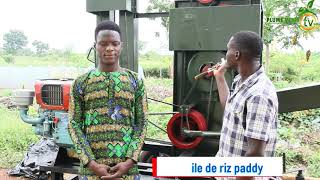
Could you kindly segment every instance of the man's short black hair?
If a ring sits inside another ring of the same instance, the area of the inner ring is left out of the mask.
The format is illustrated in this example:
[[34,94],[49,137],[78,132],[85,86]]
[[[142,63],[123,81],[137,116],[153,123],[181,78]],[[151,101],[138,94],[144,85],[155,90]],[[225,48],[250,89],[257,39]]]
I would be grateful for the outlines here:
[[263,48],[263,43],[261,38],[257,33],[250,31],[242,31],[235,33],[233,36],[233,40],[237,47],[240,51],[241,52],[245,54],[250,58],[260,58],[262,54]]
[[112,30],[118,32],[121,38],[121,35],[120,28],[115,22],[107,20],[105,21],[103,21],[98,24],[95,29],[95,41],[97,38],[97,34],[98,36],[99,31],[106,30]]

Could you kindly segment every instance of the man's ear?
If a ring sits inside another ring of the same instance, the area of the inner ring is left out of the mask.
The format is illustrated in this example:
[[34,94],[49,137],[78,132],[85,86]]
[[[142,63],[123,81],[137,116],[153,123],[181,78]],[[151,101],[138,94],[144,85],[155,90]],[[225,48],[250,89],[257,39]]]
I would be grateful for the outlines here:
[[96,48],[96,42],[94,42],[93,47],[95,50]]
[[236,60],[239,60],[240,56],[240,52],[238,50],[237,52],[236,50],[235,55]]

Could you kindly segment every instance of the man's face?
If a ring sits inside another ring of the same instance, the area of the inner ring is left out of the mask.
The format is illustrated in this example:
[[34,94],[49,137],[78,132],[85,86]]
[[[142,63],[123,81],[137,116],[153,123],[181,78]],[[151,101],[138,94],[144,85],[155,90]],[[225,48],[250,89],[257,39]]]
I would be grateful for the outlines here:
[[112,64],[118,63],[121,51],[121,40],[120,35],[117,31],[109,30],[102,30],[97,34],[96,47],[100,61],[101,64],[110,65],[114,65]]
[[239,59],[239,53],[240,53],[238,49],[237,49],[235,44],[233,40],[233,37],[231,37],[227,45],[227,51],[226,55],[227,67],[234,69],[237,69],[237,62]]

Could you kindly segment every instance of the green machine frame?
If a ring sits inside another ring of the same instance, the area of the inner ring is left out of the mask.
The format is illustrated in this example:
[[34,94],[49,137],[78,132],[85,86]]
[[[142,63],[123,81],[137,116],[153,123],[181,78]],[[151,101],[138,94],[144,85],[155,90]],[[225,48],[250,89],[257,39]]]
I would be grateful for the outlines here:
[[[173,103],[180,106],[173,106],[173,111],[184,112],[191,108],[195,109],[205,115],[208,126],[205,139],[201,145],[193,152],[189,155],[211,155],[215,154],[218,148],[219,133],[222,125],[222,119],[223,111],[220,106],[217,89],[214,79],[203,79],[196,81],[193,77],[200,73],[202,65],[218,63],[220,59],[225,57],[226,50],[226,46],[232,34],[242,30],[248,30],[256,32],[262,36],[262,20],[263,14],[261,0],[216,0],[214,4],[202,4],[196,0],[175,0],[175,8],[163,13],[137,13],[137,0],[86,0],[87,11],[97,15],[97,23],[107,19],[115,22],[117,14],[124,44],[120,62],[121,66],[125,67],[134,71],[138,71],[138,52],[137,48],[138,36],[138,25],[137,18],[170,17],[169,36],[169,49],[174,51],[174,88]],[[297,93],[301,97],[307,92],[316,96],[319,85],[311,86],[280,91],[278,93],[280,105],[279,112],[287,112],[295,110],[301,110],[320,106],[320,101],[316,98],[306,98],[307,101],[296,103],[287,103],[293,100],[292,96],[296,97]],[[228,71],[226,76],[229,87],[236,73]]]
[[124,43],[120,61],[120,65],[127,68],[137,72],[138,68],[137,60],[138,56],[137,51],[138,33],[137,29],[138,27],[137,20],[134,19],[135,13],[136,13],[137,1],[133,0],[86,0],[86,10],[91,13],[95,14],[97,18],[97,23],[102,22],[100,21],[107,20],[116,21],[116,14],[119,10],[119,24],[122,36],[122,40]]
[[138,70],[138,22],[137,18],[145,18],[164,17],[168,16],[168,13],[137,13],[137,0],[86,0],[86,11],[96,15],[96,22],[98,23],[104,20],[110,20],[115,22],[117,21],[116,17],[119,17],[119,24],[121,32],[122,37],[123,47],[120,60],[120,64],[121,66],[137,72]]
[[[210,148],[197,148],[200,152],[204,152],[204,149],[210,149],[210,151],[200,155],[212,155],[217,151],[219,134],[222,124],[222,117],[223,111],[219,105],[217,89],[214,80],[201,79],[197,82],[194,81],[193,77],[200,72],[199,70],[202,65],[210,63],[217,63],[221,58],[225,57],[226,45],[232,34],[241,30],[250,30],[261,34],[262,20],[262,13],[260,0],[226,0],[221,2],[226,3],[228,6],[216,6],[204,5],[195,0],[175,0],[175,8],[170,10],[170,13],[137,13],[137,0],[87,0],[87,11],[97,15],[97,23],[107,19],[115,21],[117,11],[119,14],[119,23],[122,35],[122,39],[124,45],[120,62],[121,66],[137,71],[138,65],[137,49],[138,29],[137,18],[170,16],[169,37],[169,49],[174,51],[174,95],[173,104],[183,105],[181,107],[193,108],[205,115],[206,115],[208,126],[208,133],[213,133],[213,137],[209,136],[203,145]],[[228,84],[230,85],[235,74],[231,71],[227,73]],[[185,111],[174,106],[174,111]],[[194,90],[189,94],[188,89]]]
[[[196,1],[180,0],[175,0],[175,9],[170,10],[169,43],[169,49],[174,51],[174,104],[185,105],[184,107],[194,109],[200,112],[205,116],[208,127],[208,131],[202,132],[204,139],[196,149],[189,150],[188,156],[214,156],[218,150],[220,133],[222,122],[223,110],[220,104],[216,85],[215,78],[194,80],[194,77],[201,72],[201,68],[206,65],[215,64],[221,61],[221,58],[225,58],[225,54],[227,50],[227,44],[232,35],[239,31],[248,30],[256,32],[261,35],[262,31],[262,7],[260,1],[236,0],[230,0],[220,1],[221,5],[216,6],[204,5]],[[226,74],[227,83],[230,87],[236,73],[229,70]],[[175,111],[183,111],[175,107]]]
[[[156,157],[160,152],[172,156],[213,156],[218,149],[218,145],[222,120],[223,109],[221,109],[217,90],[214,79],[203,79],[195,81],[194,76],[200,72],[203,65],[213,64],[225,57],[226,47],[228,41],[232,34],[241,30],[249,30],[254,31],[262,35],[262,13],[260,0],[217,0],[214,2],[221,2],[220,6],[214,6],[201,4],[196,0],[175,0],[175,8],[170,10],[170,12],[156,13],[138,13],[136,8],[137,6],[137,0],[86,0],[87,12],[97,15],[97,23],[106,20],[119,21],[120,28],[122,33],[123,49],[120,61],[121,66],[136,71],[138,70],[138,49],[137,51],[138,29],[137,18],[170,17],[169,38],[169,46],[170,50],[174,51],[174,87],[173,104],[179,106],[173,106],[173,110],[183,113],[193,108],[205,115],[208,125],[208,130],[204,132],[192,132],[200,136],[204,136],[204,139],[197,148],[185,150],[178,149],[170,143],[158,140],[146,140],[142,150],[154,152]],[[315,84],[307,86],[282,90],[278,91],[279,105],[279,112],[281,113],[316,108],[320,107],[320,84]],[[63,173],[78,174],[77,165],[71,163],[67,164],[55,165],[54,167],[40,166],[40,173],[46,174],[47,171],[51,171],[51,179],[59,180],[63,178]],[[151,175],[151,164],[138,162],[138,167],[141,174]],[[235,72],[229,71],[226,75],[229,87],[235,75]]]

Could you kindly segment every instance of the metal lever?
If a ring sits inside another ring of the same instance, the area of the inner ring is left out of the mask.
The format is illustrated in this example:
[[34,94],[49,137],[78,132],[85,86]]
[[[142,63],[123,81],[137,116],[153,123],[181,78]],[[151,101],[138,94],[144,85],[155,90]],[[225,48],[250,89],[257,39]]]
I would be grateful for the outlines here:
[[200,131],[190,130],[184,129],[183,132],[186,136],[191,137],[201,136],[202,137],[220,137],[221,133],[220,132],[206,131]]

